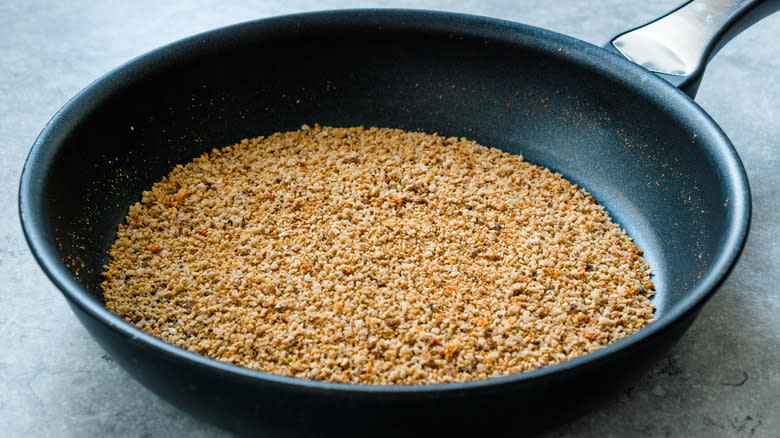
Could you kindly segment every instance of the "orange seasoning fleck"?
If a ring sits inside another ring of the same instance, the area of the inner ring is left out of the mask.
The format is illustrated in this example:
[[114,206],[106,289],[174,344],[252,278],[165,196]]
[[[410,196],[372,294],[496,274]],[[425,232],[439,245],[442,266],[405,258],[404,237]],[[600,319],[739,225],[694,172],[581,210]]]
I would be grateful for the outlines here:
[[353,268],[349,267],[348,267],[343,270],[343,272],[344,274],[349,275],[353,273],[354,272]]
[[477,321],[477,325],[480,327],[483,327],[487,325],[487,321],[483,318],[481,318]]
[[304,264],[303,266],[302,264],[302,269],[306,272],[311,272],[313,268],[312,264]]
[[156,253],[160,252],[162,248],[159,244],[153,243],[148,246],[148,249],[154,253]]
[[447,344],[445,348],[444,354],[445,356],[445,360],[450,361],[452,360],[453,356],[453,349],[451,344]]
[[183,204],[184,202],[184,198],[189,195],[189,191],[185,189],[185,190],[178,195],[177,196],[177,200],[179,204]]
[[205,236],[207,233],[207,232],[206,228],[198,228],[194,230],[195,233],[201,235],[201,236]]

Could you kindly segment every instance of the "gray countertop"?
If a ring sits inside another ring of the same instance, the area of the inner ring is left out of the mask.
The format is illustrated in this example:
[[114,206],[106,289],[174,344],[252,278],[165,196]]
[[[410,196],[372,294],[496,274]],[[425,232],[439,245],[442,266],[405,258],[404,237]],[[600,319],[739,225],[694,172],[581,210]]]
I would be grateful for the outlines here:
[[[648,2],[564,0],[553,2],[538,0],[502,0],[447,2],[434,0],[394,1],[307,0],[231,2],[185,0],[120,2],[64,1],[0,1],[0,179],[7,189],[0,193],[0,290],[0,436],[165,436],[220,437],[229,435],[169,405],[129,377],[92,340],[32,258],[19,226],[16,195],[20,173],[28,150],[47,120],[72,96],[91,81],[120,64],[151,49],[197,32],[252,19],[303,11],[360,7],[395,7],[448,10],[502,18],[543,27],[598,44],[621,31],[640,24],[678,5],[678,0]],[[635,385],[580,419],[545,433],[549,437],[653,436],[706,437],[780,437],[780,245],[777,239],[780,232],[780,105],[780,13],[743,32],[711,61],[696,100],[729,135],[745,163],[754,194],[752,232],[739,264],[725,284],[708,304],[684,338]]]

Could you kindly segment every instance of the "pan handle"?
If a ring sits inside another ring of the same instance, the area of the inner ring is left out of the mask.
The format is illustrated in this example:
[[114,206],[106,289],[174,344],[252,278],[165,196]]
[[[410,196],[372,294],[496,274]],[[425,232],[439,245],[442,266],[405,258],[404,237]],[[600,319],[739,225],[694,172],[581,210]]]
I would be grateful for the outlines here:
[[746,28],[765,17],[780,9],[780,0],[694,0],[649,23],[618,35],[606,45],[608,49],[615,50],[628,59],[656,73],[692,97],[696,94],[706,65],[722,46]]

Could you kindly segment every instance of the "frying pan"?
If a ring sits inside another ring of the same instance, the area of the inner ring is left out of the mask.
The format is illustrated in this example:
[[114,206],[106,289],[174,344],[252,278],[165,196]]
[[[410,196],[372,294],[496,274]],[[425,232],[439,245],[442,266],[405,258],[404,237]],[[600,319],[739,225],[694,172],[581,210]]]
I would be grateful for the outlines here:
[[[708,34],[693,63],[646,61],[649,69],[683,65],[662,77],[624,58],[642,59],[623,38],[605,49],[539,28],[487,18],[427,11],[363,10],[312,13],[249,22],[198,35],[150,52],[114,70],[79,93],[54,116],[33,145],[22,174],[19,197],[22,226],[32,252],[89,332],[127,372],[164,398],[199,417],[243,434],[263,433],[271,436],[376,435],[491,433],[518,436],[576,416],[644,371],[684,333],[708,298],[715,292],[737,261],[749,228],[750,196],[746,175],[734,148],[715,122],[672,82],[694,95],[704,65],[722,43],[744,26],[777,9],[780,1],[753,2],[729,10]],[[208,149],[317,122],[324,125],[396,127],[470,138],[518,154],[554,170],[590,191],[639,244],[655,272],[657,320],[637,333],[584,357],[521,374],[464,383],[421,386],[367,386],[317,382],[271,375],[224,364],[169,345],[111,314],[102,304],[99,275],[108,249],[129,206],[177,163],[185,163]]]

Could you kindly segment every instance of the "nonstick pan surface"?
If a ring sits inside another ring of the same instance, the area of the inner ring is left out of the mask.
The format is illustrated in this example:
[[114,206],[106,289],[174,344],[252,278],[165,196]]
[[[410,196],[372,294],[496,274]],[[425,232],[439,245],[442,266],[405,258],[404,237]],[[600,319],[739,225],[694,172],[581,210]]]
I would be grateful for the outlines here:
[[[749,188],[741,163],[725,134],[689,97],[654,75],[601,48],[541,29],[490,19],[444,13],[383,10],[315,13],[246,23],[186,39],[140,57],[105,76],[78,94],[54,117],[33,146],[20,185],[20,209],[25,233],[36,258],[93,336],[132,376],[177,405],[237,431],[354,434],[366,428],[387,434],[426,430],[463,431],[468,427],[453,420],[470,416],[478,430],[514,431],[513,423],[530,430],[582,411],[600,394],[641,372],[682,334],[734,265],[747,235],[750,212]],[[101,304],[99,278],[106,251],[129,205],[176,163],[183,163],[213,147],[314,122],[326,125],[375,125],[461,136],[516,153],[559,172],[589,190],[634,237],[655,271],[657,321],[635,335],[582,358],[523,374],[468,383],[411,387],[375,387],[312,382],[269,375],[222,364],[179,349],[146,334],[108,312]]]

